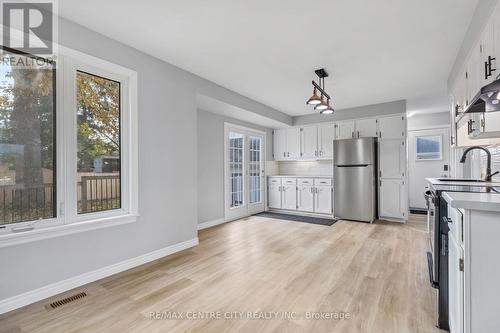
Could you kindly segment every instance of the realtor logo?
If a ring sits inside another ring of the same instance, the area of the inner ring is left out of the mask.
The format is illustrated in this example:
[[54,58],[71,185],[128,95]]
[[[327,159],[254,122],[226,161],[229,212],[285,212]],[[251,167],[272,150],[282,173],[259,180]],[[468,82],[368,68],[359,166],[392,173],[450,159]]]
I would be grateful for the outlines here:
[[1,0],[2,16],[2,40],[3,46],[31,54],[42,55],[48,55],[53,54],[54,26],[54,5],[53,1],[17,1]]

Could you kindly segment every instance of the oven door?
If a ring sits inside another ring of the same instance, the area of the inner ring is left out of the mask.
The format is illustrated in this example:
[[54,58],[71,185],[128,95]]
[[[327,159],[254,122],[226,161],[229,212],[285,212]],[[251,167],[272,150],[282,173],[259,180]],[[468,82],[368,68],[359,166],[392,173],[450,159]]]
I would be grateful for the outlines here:
[[435,196],[433,192],[429,190],[427,190],[424,195],[425,197],[427,208],[427,231],[428,235],[427,236],[429,244],[430,251],[432,254],[434,253],[433,248],[434,250],[435,234],[435,215],[436,211],[435,204]]

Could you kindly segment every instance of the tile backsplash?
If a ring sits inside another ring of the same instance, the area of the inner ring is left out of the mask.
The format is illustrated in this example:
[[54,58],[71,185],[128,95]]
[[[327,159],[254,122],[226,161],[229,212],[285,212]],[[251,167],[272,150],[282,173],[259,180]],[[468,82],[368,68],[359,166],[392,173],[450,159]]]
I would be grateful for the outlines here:
[[300,175],[308,176],[323,175],[333,175],[333,160],[321,160],[319,161],[283,161],[277,162],[279,171],[278,175]]

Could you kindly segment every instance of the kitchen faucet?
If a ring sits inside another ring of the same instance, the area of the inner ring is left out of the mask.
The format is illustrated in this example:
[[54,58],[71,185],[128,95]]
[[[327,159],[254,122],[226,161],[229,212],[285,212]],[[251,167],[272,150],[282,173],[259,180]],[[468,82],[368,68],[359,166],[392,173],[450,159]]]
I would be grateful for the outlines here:
[[492,174],[491,171],[491,154],[489,150],[483,147],[479,146],[472,146],[465,150],[460,160],[460,163],[465,163],[466,159],[467,153],[472,150],[477,149],[485,151],[487,155],[487,165],[486,172],[485,181],[491,181],[493,175],[500,173],[498,171]]

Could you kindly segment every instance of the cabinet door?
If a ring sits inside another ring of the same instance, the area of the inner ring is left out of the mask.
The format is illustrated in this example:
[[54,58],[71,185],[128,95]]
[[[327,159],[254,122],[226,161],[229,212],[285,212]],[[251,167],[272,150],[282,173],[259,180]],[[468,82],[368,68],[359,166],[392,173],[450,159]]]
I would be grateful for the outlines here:
[[316,186],[316,191],[315,189],[316,194],[315,203],[315,210],[313,210],[317,213],[328,214],[332,214],[332,188],[329,186]]
[[400,179],[382,179],[378,182],[380,182],[379,209],[379,214],[381,218],[390,218],[403,219],[405,215],[406,206],[404,202],[406,197],[405,192],[404,181]]
[[274,130],[273,144],[274,154],[274,159],[278,161],[283,160],[286,158],[286,130],[281,129],[279,130]]
[[300,185],[298,186],[297,197],[297,202],[298,210],[308,212],[313,212],[314,210],[314,187],[311,185]]
[[474,46],[466,64],[466,94],[467,98],[466,103],[468,107],[473,98],[479,91],[481,87],[481,76],[482,70],[480,54],[480,43],[476,43]]
[[313,158],[317,158],[319,154],[318,153],[318,133],[317,126],[309,126],[301,128],[301,132],[302,159],[303,158],[309,159]]
[[301,133],[300,128],[291,128],[286,130],[286,157],[287,159],[296,160],[300,158],[301,148]]
[[295,210],[297,209],[297,189],[296,185],[283,185],[282,188],[283,189],[282,194],[282,209]]
[[399,139],[404,137],[406,132],[405,125],[404,116],[398,115],[397,116],[383,117],[378,119],[379,131],[379,137],[382,139]]
[[345,139],[354,138],[355,134],[355,122],[353,121],[345,121],[343,122],[338,122],[336,125],[336,139]]
[[326,124],[322,124],[318,126],[319,153],[320,158],[333,158],[333,142],[335,138],[335,125],[332,123],[328,123]]
[[381,140],[379,143],[379,171],[380,169],[379,177],[384,178],[401,178],[405,176],[406,168],[406,155],[405,142],[402,140]]
[[463,251],[459,244],[453,235],[449,233],[448,246],[449,251],[448,253],[449,259],[448,263],[449,275],[448,281],[449,285],[449,318],[450,332],[463,333],[464,329],[464,273],[461,269],[461,263],[463,259]]
[[500,112],[488,112],[482,114],[482,122],[483,126],[481,126],[483,132],[487,133],[491,133],[498,132],[498,137],[500,137]]
[[498,19],[493,14],[491,18],[487,24],[481,35],[480,40],[479,53],[480,51],[480,61],[479,66],[481,87],[482,86],[493,82],[498,74],[496,70],[495,26]]
[[377,137],[378,132],[377,131],[377,119],[362,119],[356,121],[356,131],[357,137]]
[[268,204],[269,208],[281,209],[282,204],[281,191],[281,185],[279,184],[270,184],[268,188]]

